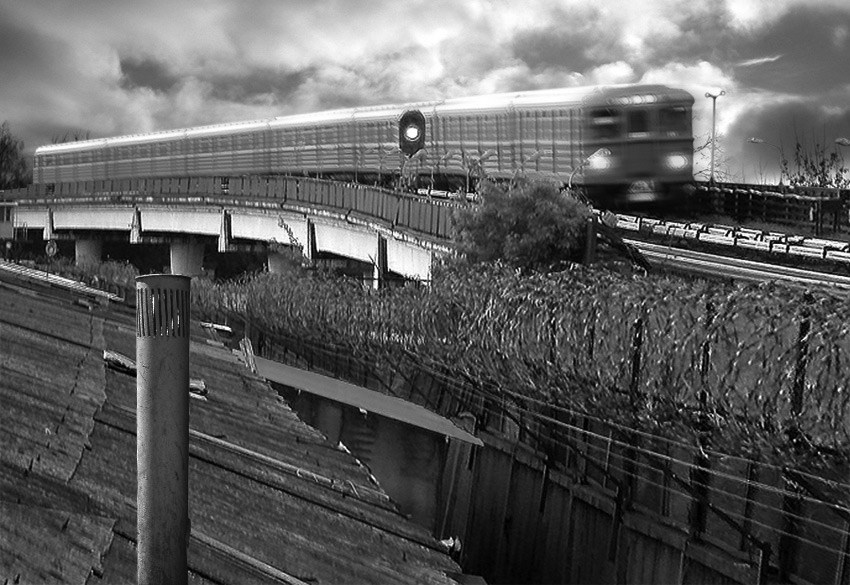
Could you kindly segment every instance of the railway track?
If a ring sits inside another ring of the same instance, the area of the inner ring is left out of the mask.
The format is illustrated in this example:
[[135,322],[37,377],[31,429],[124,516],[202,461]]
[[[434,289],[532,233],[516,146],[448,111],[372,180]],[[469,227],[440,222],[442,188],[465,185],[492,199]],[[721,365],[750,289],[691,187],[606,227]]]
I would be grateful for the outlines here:
[[753,282],[776,281],[807,287],[816,286],[829,288],[843,294],[850,292],[850,277],[834,274],[748,260],[740,258],[705,253],[632,239],[623,239],[625,243],[631,245],[642,253],[649,263],[712,277],[728,278]]
[[637,234],[646,237],[658,239],[664,238],[695,242],[728,249],[732,253],[764,253],[780,259],[797,260],[821,260],[850,267],[850,242],[832,239],[792,235],[778,232],[735,226],[720,225],[707,223],[659,219],[622,214],[606,214],[604,221],[621,232]]
[[77,281],[54,274],[3,260],[0,260],[0,274],[23,281],[50,288],[63,289],[87,299],[120,302],[124,300],[121,296],[89,286]]

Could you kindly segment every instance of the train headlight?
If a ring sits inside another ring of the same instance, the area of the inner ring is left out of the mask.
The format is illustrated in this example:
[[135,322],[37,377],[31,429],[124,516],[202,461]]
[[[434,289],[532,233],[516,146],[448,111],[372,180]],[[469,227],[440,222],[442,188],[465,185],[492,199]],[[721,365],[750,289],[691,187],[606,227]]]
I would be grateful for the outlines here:
[[685,170],[690,164],[690,159],[687,155],[680,153],[675,153],[673,154],[668,154],[665,159],[665,165],[668,170]]
[[598,154],[590,158],[587,163],[587,167],[592,170],[598,172],[610,170],[614,165],[614,159],[610,155]]

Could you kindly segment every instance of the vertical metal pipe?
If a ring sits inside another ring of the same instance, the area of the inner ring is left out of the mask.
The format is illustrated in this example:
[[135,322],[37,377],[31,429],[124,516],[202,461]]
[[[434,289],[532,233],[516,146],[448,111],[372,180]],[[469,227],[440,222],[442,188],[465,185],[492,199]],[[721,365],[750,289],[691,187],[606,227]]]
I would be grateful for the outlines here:
[[176,275],[150,275],[136,278],[137,316],[136,359],[137,363],[137,490],[138,550],[137,583],[141,585],[187,583],[188,505],[188,463],[189,355],[190,277]]

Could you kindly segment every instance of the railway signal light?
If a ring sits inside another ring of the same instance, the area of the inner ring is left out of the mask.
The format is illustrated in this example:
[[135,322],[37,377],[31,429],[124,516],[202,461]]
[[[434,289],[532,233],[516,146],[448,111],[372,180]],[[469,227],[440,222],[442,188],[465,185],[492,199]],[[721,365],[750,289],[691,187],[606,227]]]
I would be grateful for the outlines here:
[[408,110],[403,113],[399,120],[399,148],[407,157],[411,157],[425,147],[426,123],[424,115],[418,110]]

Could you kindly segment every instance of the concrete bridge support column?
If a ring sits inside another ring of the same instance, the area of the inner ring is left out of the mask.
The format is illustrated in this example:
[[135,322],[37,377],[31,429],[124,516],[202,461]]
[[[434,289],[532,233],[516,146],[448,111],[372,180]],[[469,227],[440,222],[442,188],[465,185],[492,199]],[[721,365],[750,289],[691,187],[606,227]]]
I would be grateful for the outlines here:
[[75,262],[79,267],[87,264],[96,264],[100,262],[102,257],[102,241],[94,239],[77,239],[75,242]]
[[185,241],[183,242],[172,242],[170,248],[170,259],[171,273],[175,275],[191,276],[196,276],[201,275],[204,252],[204,248],[203,244],[195,241]]
[[387,273],[387,242],[385,238],[378,234],[377,239],[376,256],[373,263],[373,276],[372,281],[374,290],[382,287]]

